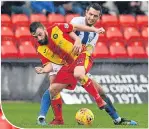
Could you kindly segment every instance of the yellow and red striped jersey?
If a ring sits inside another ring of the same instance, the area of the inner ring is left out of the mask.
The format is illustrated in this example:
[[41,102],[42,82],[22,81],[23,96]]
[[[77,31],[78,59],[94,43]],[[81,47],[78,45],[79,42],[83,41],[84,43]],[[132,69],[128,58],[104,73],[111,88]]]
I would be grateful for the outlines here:
[[52,62],[56,64],[62,64],[60,65],[67,64],[71,64],[77,57],[72,52],[74,41],[69,35],[69,33],[73,31],[73,27],[72,24],[62,23],[57,23],[47,29],[48,33],[48,41],[49,41],[48,45],[39,45],[37,49],[39,55],[43,65],[49,62]]

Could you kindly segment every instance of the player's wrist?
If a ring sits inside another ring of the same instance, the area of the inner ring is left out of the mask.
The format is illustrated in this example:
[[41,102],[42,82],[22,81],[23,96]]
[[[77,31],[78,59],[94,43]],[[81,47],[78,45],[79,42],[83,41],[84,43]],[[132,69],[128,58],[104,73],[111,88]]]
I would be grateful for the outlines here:
[[78,36],[76,39],[76,40],[78,44],[81,44],[81,40]]
[[96,32],[98,32],[98,28],[93,27],[94,32],[98,33]]
[[47,73],[47,70],[43,69],[42,70],[41,72],[43,73]]

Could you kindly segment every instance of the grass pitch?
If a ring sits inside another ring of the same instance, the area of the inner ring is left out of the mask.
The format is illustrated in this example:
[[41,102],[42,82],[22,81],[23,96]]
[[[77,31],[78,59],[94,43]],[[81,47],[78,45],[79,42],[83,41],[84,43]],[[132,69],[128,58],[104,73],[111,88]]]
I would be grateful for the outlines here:
[[[39,103],[23,102],[2,102],[2,105],[3,111],[7,119],[13,124],[19,127],[24,128],[147,128],[148,126],[148,105],[146,104],[115,104],[116,109],[117,109],[119,114],[123,117],[130,119],[132,119],[138,122],[138,125],[136,126],[127,126],[121,125],[115,126],[110,118],[105,111],[103,111],[99,110],[95,104],[91,104],[73,105],[63,105],[63,112],[65,125],[59,126],[50,126],[48,125],[44,127],[42,127],[36,124],[36,121],[38,114],[40,106],[40,104]],[[85,108],[83,107],[88,108],[94,113],[95,119],[92,126],[87,127],[80,125],[77,124],[75,120],[75,115],[77,111],[81,108]],[[51,121],[53,117],[53,113],[51,109],[50,109],[47,116],[46,120],[47,122]]]

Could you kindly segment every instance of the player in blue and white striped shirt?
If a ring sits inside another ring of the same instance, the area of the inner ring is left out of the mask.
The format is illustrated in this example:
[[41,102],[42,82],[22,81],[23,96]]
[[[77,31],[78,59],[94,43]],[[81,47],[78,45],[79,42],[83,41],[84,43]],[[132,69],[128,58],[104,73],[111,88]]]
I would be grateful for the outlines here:
[[[97,22],[98,18],[101,17],[102,11],[100,7],[100,5],[99,7],[96,3],[92,5],[91,4],[88,8],[87,6],[86,15],[85,17],[74,17],[71,21],[70,23],[74,24],[78,24],[92,26]],[[111,117],[114,121],[114,124],[120,124],[133,125],[137,124],[136,122],[132,120],[128,120],[120,117],[116,111],[116,110],[113,105],[110,99],[106,95],[102,89],[102,87],[97,83],[95,82],[99,82],[94,79],[96,81],[92,81],[94,82],[94,87],[95,85],[99,93],[106,103],[107,103],[108,107],[109,108],[105,108],[106,111]],[[95,47],[99,37],[99,34],[98,34],[94,32],[83,32],[77,31],[75,32],[81,39],[82,43],[86,45],[86,46],[90,45],[92,47],[92,51],[93,51]],[[88,73],[88,76],[93,79],[92,75]],[[110,109],[110,113],[109,111]],[[99,14],[99,17],[98,16]]]
[[[93,46],[93,48],[94,48],[97,42],[99,36],[100,35],[94,32],[87,32],[77,31],[75,32],[77,36],[79,36],[82,42],[82,44],[88,45],[89,44]],[[70,23],[75,24],[87,25],[86,24],[85,19],[87,18],[84,17],[74,17],[71,21]]]

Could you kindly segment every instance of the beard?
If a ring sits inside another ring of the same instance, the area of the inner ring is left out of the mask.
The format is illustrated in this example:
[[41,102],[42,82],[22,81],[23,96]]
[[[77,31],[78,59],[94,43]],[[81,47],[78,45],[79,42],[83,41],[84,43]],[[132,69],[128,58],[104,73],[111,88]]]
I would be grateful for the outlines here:
[[46,35],[44,40],[40,40],[37,42],[41,45],[47,45],[48,43],[48,39],[47,35]]
[[95,22],[90,23],[88,19],[86,19],[86,25],[89,26],[93,26]]

